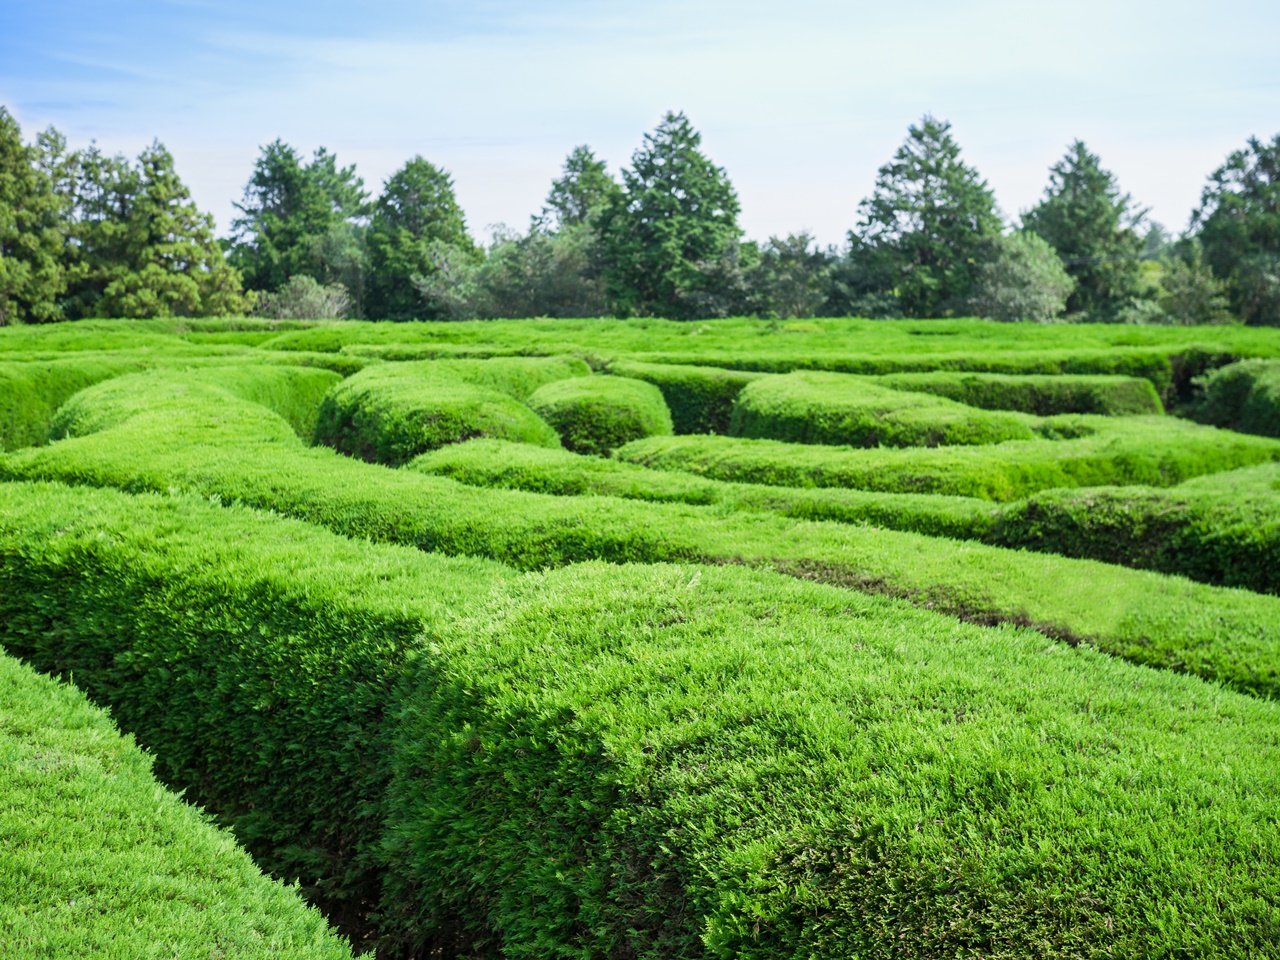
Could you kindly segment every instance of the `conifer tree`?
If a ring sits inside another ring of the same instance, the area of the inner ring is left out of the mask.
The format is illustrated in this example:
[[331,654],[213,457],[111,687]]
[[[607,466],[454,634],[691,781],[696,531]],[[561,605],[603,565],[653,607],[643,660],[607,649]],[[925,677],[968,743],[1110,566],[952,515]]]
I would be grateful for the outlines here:
[[746,292],[738,259],[741,234],[737,219],[740,208],[738,197],[723,168],[715,165],[700,149],[701,137],[683,113],[669,113],[633,155],[631,167],[623,171],[623,190],[613,195],[600,217],[605,273],[611,303],[618,313],[684,318],[724,315],[740,307]]
[[64,202],[56,192],[50,176],[40,165],[38,151],[22,142],[20,127],[5,107],[0,107],[0,326],[22,322],[42,322],[60,319],[62,314],[59,302],[66,287]]
[[1142,293],[1140,262],[1145,239],[1137,233],[1146,212],[1135,208],[1131,196],[1121,193],[1113,174],[1101,168],[1098,156],[1090,152],[1082,141],[1073,142],[1064,157],[1051,168],[1049,185],[1041,202],[1024,216],[1024,227],[1046,240],[1054,248],[1076,285],[1067,302],[1068,312],[1083,312],[1088,319],[1111,320]]
[[464,215],[456,199],[450,174],[417,155],[388,179],[376,203],[367,235],[370,267],[366,311],[371,318],[400,320],[454,316],[455,305],[433,304],[421,291],[438,289],[436,281],[466,270],[467,265],[477,263],[482,256],[467,232]]
[[860,203],[860,221],[850,236],[850,257],[856,267],[856,297],[879,300],[885,311],[920,317],[950,315],[963,310],[974,288],[981,265],[990,258],[1003,226],[990,188],[974,169],[963,162],[948,123],[926,115],[919,124],[910,126],[906,140],[889,163],[879,169],[873,195]]

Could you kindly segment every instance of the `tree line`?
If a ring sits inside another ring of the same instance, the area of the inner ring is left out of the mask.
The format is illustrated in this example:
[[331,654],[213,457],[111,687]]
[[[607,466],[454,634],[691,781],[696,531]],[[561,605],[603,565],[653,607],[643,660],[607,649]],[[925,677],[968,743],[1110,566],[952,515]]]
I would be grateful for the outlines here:
[[587,145],[571,151],[541,210],[524,230],[501,229],[483,246],[470,235],[449,173],[418,155],[404,163],[373,198],[356,171],[322,147],[308,158],[280,139],[261,148],[226,239],[215,238],[212,217],[196,208],[165,147],[156,141],[134,161],[90,147],[73,151],[54,128],[26,143],[11,113],[0,106],[0,324],[85,318],[260,314],[271,317],[348,317],[395,320],[518,317],[659,316],[680,319],[749,315],[772,318],[811,316],[930,317],[976,315],[1001,320],[1280,324],[1280,140],[1251,139],[1210,175],[1188,230],[1176,239],[1152,222],[1084,143],[1076,140],[1050,171],[1043,198],[1013,224],[1004,222],[987,182],[964,160],[948,123],[929,116],[910,126],[903,144],[879,172],[843,247],[823,246],[803,231],[757,244],[742,235],[739,198],[725,170],[705,156],[699,134],[682,113],[667,113],[616,179]]

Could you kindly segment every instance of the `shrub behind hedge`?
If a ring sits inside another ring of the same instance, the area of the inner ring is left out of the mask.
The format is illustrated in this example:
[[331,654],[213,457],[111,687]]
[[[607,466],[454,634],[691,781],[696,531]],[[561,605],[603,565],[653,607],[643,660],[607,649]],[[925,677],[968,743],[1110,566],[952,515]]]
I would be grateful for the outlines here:
[[365,460],[397,466],[424,452],[475,437],[492,437],[549,446],[560,445],[555,431],[532,410],[506,392],[476,384],[428,363],[390,363],[371,366],[334,387],[321,405],[315,433],[316,441]]
[[765,375],[753,372],[682,364],[657,364],[615,359],[609,365],[609,372],[614,375],[643,380],[654,384],[660,389],[671,413],[674,431],[678,434],[728,433],[734,401],[745,385]]
[[1220,368],[1200,379],[1201,396],[1191,409],[1192,415],[1201,422],[1263,436],[1280,437],[1280,360],[1246,360]]

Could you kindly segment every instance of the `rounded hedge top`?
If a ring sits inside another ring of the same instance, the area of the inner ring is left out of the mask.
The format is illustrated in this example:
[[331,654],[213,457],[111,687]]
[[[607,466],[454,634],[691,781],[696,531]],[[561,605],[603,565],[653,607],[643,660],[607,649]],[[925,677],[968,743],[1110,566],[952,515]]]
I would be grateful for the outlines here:
[[888,389],[861,378],[840,374],[806,372],[760,378],[748,384],[737,397],[730,426],[731,435],[806,443],[869,446],[922,446],[986,444],[1034,438],[1030,418],[1014,413],[985,411],[936,396]]
[[526,406],[504,392],[466,382],[444,375],[429,374],[394,363],[368,369],[335,386],[321,406],[315,439],[344,453],[397,467],[423,452],[476,437],[488,437],[557,447],[557,433]]
[[565,447],[579,453],[606,455],[614,449],[638,438],[673,434],[672,418],[661,391],[651,383],[629,378],[602,375],[558,381],[539,388],[529,399],[529,406],[557,430]]

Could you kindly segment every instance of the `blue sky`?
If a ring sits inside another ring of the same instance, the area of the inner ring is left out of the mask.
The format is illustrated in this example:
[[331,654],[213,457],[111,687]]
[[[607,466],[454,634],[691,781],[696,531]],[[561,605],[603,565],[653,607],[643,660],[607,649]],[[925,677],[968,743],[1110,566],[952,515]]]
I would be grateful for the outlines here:
[[913,122],[926,112],[950,120],[965,157],[991,182],[1003,212],[1012,218],[1038,200],[1051,165],[1074,137],[1082,138],[1153,217],[1175,231],[1183,229],[1208,173],[1249,137],[1280,134],[1280,4],[1273,2],[1033,2],[905,0],[894,5],[808,0],[779,3],[719,0],[390,2],[195,0],[0,0],[0,97],[29,135],[52,123],[77,146],[91,141],[133,155],[155,137],[169,146],[196,198],[225,231],[261,145],[280,137],[308,153],[322,144],[358,169],[373,191],[407,158],[418,153],[451,170],[472,231],[483,239],[493,223],[524,227],[571,147],[586,142],[617,171],[666,109],[683,109],[703,135],[705,150],[727,169],[743,200],[742,223],[752,238],[807,228],[825,242],[839,242],[856,220],[856,207]]

